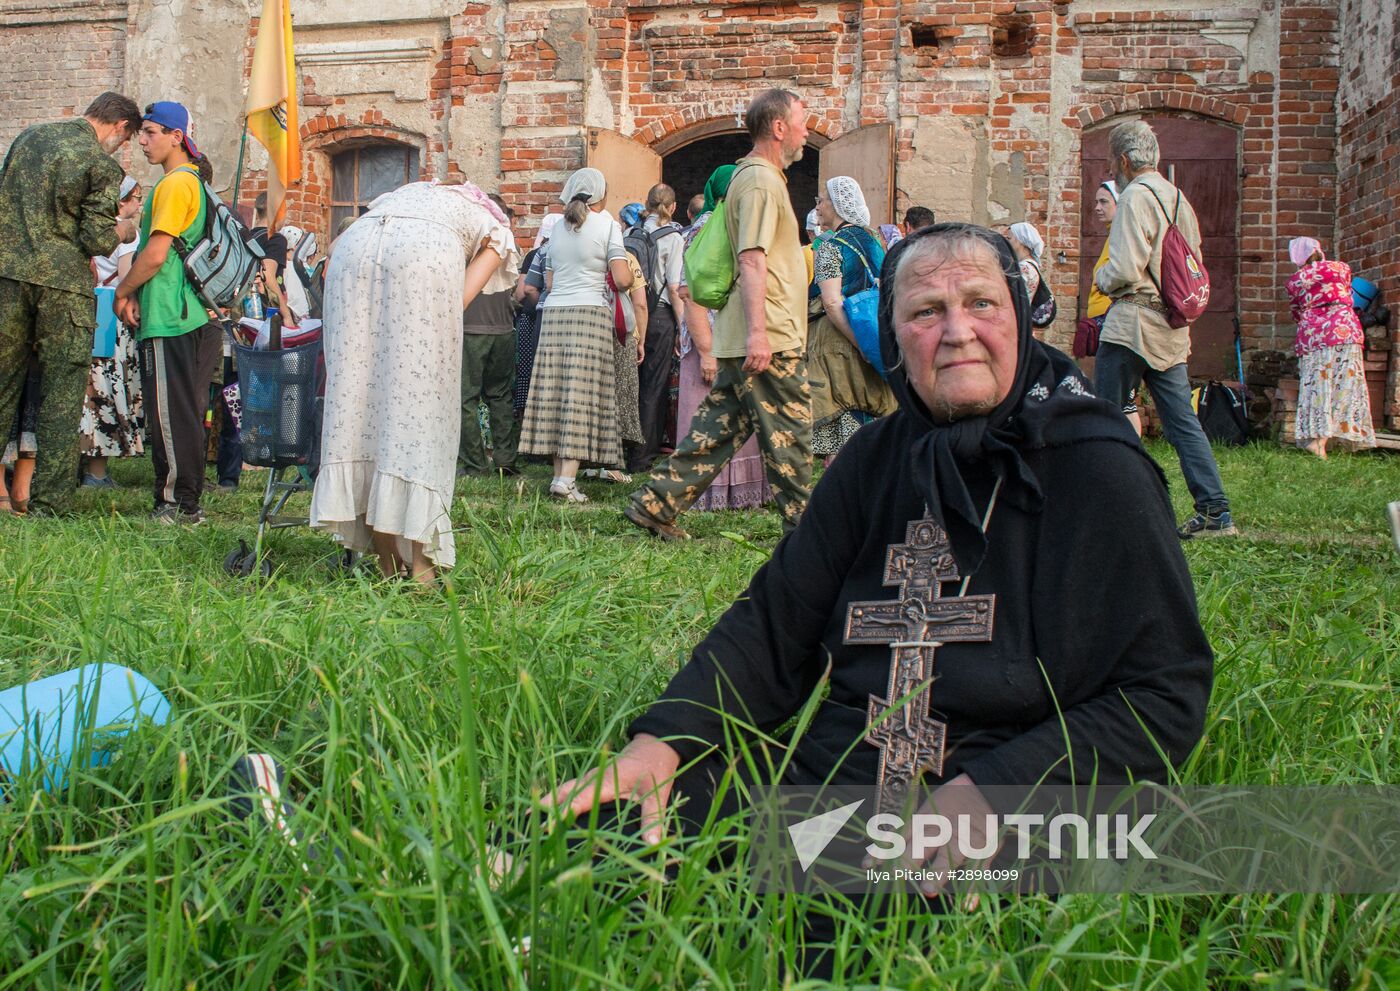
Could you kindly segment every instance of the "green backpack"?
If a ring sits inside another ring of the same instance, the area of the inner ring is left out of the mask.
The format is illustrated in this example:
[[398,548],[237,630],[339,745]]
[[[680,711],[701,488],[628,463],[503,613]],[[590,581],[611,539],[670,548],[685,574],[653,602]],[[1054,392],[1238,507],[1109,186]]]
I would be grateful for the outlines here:
[[684,253],[683,264],[687,287],[693,300],[707,309],[718,310],[724,307],[737,280],[734,252],[727,229],[725,202],[719,202],[710,217]]

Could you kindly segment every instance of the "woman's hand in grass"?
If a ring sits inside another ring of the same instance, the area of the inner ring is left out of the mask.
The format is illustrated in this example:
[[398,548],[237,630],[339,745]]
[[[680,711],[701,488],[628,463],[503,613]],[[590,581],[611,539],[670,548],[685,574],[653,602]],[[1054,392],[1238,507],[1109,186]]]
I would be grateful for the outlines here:
[[564,783],[543,801],[549,809],[567,808],[571,816],[576,818],[599,806],[621,799],[641,804],[641,828],[645,842],[652,844],[660,842],[662,818],[669,800],[676,771],[680,764],[680,755],[670,746],[654,736],[638,733],[616,757],[603,767]]

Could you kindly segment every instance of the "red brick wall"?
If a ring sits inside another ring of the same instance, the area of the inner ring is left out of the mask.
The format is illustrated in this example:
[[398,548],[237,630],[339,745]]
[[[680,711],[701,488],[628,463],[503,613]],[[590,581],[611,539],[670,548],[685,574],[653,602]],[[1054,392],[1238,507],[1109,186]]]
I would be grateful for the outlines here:
[[[106,90],[121,90],[125,80],[126,19],[89,22],[67,22],[42,12],[0,17],[0,90],[3,94],[4,113],[0,115],[0,149],[7,148],[12,139],[29,124],[81,114],[94,97]],[[32,22],[53,17],[51,23]]]
[[[1145,10],[1126,2],[1122,10],[1091,10],[1060,0],[779,0],[699,5],[686,0],[588,0],[586,9],[539,4],[471,5],[451,18],[451,36],[431,77],[430,114],[436,122],[454,106],[492,104],[501,135],[499,190],[520,213],[519,232],[527,237],[551,208],[568,173],[585,162],[587,127],[607,127],[650,146],[690,127],[729,116],[765,85],[791,86],[805,96],[817,134],[831,139],[867,123],[895,123],[897,167],[914,168],[916,127],[921,119],[964,119],[985,139],[994,186],[1013,191],[996,206],[1039,225],[1050,248],[1046,276],[1061,299],[1077,298],[1081,176],[1078,149],[1083,133],[1128,115],[1170,113],[1211,118],[1239,131],[1241,157],[1238,298],[1252,384],[1267,385],[1289,369],[1293,329],[1283,297],[1286,238],[1307,231],[1329,241],[1339,232],[1335,225],[1337,136],[1363,150],[1347,162],[1357,177],[1355,193],[1343,188],[1341,240],[1349,247],[1394,212],[1381,204],[1399,161],[1384,147],[1380,119],[1395,112],[1394,102],[1337,113],[1339,16],[1335,0],[1241,0],[1237,8]],[[324,226],[327,152],[343,141],[378,133],[422,147],[425,176],[436,159],[447,163],[444,178],[462,173],[438,135],[405,134],[388,118],[347,120],[333,94],[321,95],[308,78],[303,109],[307,175],[294,218],[315,230]],[[1004,50],[1009,16],[1033,41],[1023,53]],[[472,58],[473,46],[497,36],[505,42],[498,62]],[[1229,38],[1207,38],[1231,23],[1256,25]],[[1050,336],[1063,343],[1070,329],[1067,319]],[[910,206],[907,194],[897,190],[897,207]],[[1377,264],[1395,265],[1394,249]],[[1372,0],[1342,0],[1361,8]]]
[[[1359,51],[1351,53],[1338,102],[1339,136],[1336,256],[1350,264],[1354,272],[1377,283],[1393,314],[1389,336],[1368,334],[1368,358],[1388,357],[1389,370],[1377,420],[1392,429],[1400,428],[1400,140],[1400,8],[1383,4],[1376,8],[1361,0],[1348,0],[1343,9]],[[1381,18],[1393,18],[1387,26]]]

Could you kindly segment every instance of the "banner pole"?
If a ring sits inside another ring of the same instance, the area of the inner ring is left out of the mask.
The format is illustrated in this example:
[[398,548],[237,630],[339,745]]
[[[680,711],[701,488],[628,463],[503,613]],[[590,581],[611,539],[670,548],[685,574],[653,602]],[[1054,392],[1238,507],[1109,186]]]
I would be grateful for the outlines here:
[[246,114],[244,123],[237,162],[234,189],[233,207],[235,214],[241,195],[241,185],[245,152],[248,135],[248,124]]

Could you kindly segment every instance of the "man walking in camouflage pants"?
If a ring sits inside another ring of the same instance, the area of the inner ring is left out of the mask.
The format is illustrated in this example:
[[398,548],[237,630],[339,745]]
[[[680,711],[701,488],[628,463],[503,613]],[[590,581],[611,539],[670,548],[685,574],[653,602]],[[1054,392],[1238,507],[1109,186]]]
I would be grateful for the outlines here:
[[[140,110],[132,100],[110,91],[96,98],[82,117],[28,127],[12,142],[0,170],[0,445],[15,425],[23,402],[38,406],[35,440],[37,452],[30,500],[35,511],[53,514],[68,510],[78,481],[78,428],[91,362],[96,314],[90,258],[112,254],[118,243],[116,213],[123,170],[111,156],[140,126]],[[37,363],[39,396],[25,396],[25,385]]]
[[755,148],[738,165],[725,196],[727,232],[737,260],[738,283],[714,321],[713,351],[719,365],[711,392],[701,403],[672,456],[632,496],[624,515],[634,524],[666,540],[689,539],[674,519],[697,499],[752,434],[757,434],[768,481],[786,532],[796,526],[806,506],[810,490],[811,407],[806,365],[807,273],[783,170],[801,157],[807,135],[805,107],[795,95],[782,89],[761,93],[748,108],[746,124]]

